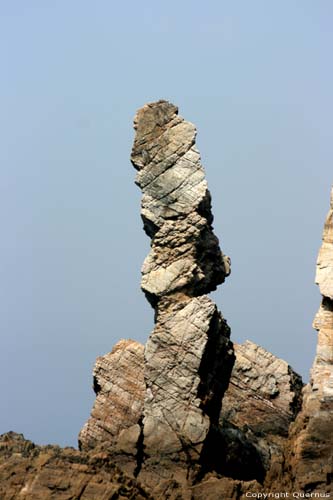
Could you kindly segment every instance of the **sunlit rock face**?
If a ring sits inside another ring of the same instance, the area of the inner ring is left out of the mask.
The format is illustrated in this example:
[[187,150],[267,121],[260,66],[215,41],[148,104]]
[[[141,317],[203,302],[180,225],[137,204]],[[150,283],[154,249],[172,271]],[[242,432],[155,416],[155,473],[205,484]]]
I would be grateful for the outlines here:
[[[200,154],[195,145],[196,130],[194,126],[178,115],[178,108],[164,100],[156,103],[146,105],[137,112],[134,122],[136,133],[131,158],[133,165],[138,171],[136,182],[143,192],[141,212],[145,230],[152,239],[151,250],[143,265],[142,272],[142,289],[154,305],[163,297],[174,294],[179,291],[190,297],[202,295],[215,289],[218,284],[222,283],[230,271],[230,261],[222,253],[212,227],[211,199],[200,158]],[[173,301],[179,301],[176,294]]]
[[143,373],[143,356],[144,346],[138,342],[131,340],[121,340],[114,347],[110,353],[97,358],[93,373],[96,397],[90,417],[80,432],[79,437],[79,449],[86,450],[107,443],[113,445],[121,431],[137,423],[142,413],[145,388]]
[[288,458],[290,477],[295,487],[311,492],[319,492],[333,493],[333,188],[331,194],[330,207],[324,227],[322,245],[320,249],[317,261],[316,280],[322,295],[322,302],[313,322],[313,326],[318,332],[317,350],[311,373],[310,383],[306,387],[304,391],[304,400],[302,411],[292,428],[291,441]]
[[195,145],[196,127],[178,115],[178,108],[165,100],[143,106],[134,119],[135,137],[131,157],[132,163],[137,170],[136,182],[142,191],[141,215],[146,233],[151,239],[151,249],[143,264],[141,287],[154,310],[155,326],[144,348],[139,343],[120,341],[110,354],[98,358],[94,370],[95,403],[88,421],[80,432],[79,441],[81,449],[91,449],[99,445],[111,451],[126,470],[151,486],[154,482],[162,492],[166,482],[177,476],[181,483],[187,484],[190,469],[197,465],[196,476],[205,466],[205,459],[212,445],[219,456],[218,442],[213,437],[219,434],[219,417],[223,395],[228,385],[234,360],[233,346],[230,340],[230,329],[213,301],[205,294],[216,289],[230,273],[230,259],[223,254],[212,226],[211,199],[199,153]]
[[141,476],[162,473],[154,467],[157,456],[178,468],[180,463],[199,463],[204,449],[211,440],[210,436],[218,422],[223,395],[228,385],[234,359],[233,346],[229,339],[230,330],[214,303],[204,294],[216,289],[217,285],[223,282],[230,271],[230,261],[222,252],[212,227],[211,200],[199,154],[195,144],[196,128],[177,114],[179,109],[164,100],[143,106],[138,112],[134,121],[136,133],[131,157],[132,163],[138,171],[136,182],[143,192],[141,212],[145,230],[151,238],[151,249],[142,267],[142,289],[155,310],[155,327],[145,346],[144,372],[146,388],[142,427],[142,442],[144,453]]

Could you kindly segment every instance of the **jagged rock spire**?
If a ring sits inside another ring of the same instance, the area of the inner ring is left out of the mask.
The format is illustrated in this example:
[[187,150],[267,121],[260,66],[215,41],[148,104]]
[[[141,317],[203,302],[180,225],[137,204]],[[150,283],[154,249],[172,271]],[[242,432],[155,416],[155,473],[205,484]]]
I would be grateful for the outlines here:
[[145,231],[151,239],[151,249],[143,264],[141,287],[154,310],[155,327],[144,346],[132,341],[120,341],[109,355],[98,358],[94,372],[96,399],[91,416],[79,435],[81,449],[103,446],[125,473],[138,477],[155,498],[206,498],[206,482],[201,480],[207,473],[216,475],[211,485],[213,498],[239,498],[242,492],[258,491],[258,481],[277,476],[275,470],[281,470],[284,462],[283,452],[289,424],[295,418],[301,403],[301,379],[288,365],[258,346],[249,342],[237,348],[238,356],[222,414],[221,407],[230,379],[235,357],[229,327],[214,303],[206,294],[216,289],[230,273],[230,260],[222,252],[212,226],[211,198],[195,142],[196,128],[178,115],[178,108],[165,100],[143,106],[136,114],[134,125],[136,131],[131,160],[137,171],[136,183],[142,190],[141,214]]
[[142,270],[142,288],[153,305],[162,297],[180,291],[188,296],[198,296],[213,290],[223,281],[230,271],[229,259],[221,253],[218,240],[214,234],[211,226],[213,219],[211,211],[210,195],[200,159],[200,155],[195,145],[196,130],[194,126],[179,116],[177,107],[165,100],[143,106],[138,112],[134,120],[136,132],[131,158],[133,165],[138,171],[136,182],[143,192],[141,214],[146,232],[152,239],[152,248],[144,263]]
[[138,171],[136,182],[143,191],[141,214],[146,232],[152,239],[150,252],[143,265],[141,286],[148,299],[155,309],[155,327],[145,346],[145,369],[146,395],[144,405],[143,431],[144,463],[153,463],[155,454],[173,456],[178,461],[199,460],[212,428],[218,421],[223,393],[227,388],[234,359],[232,345],[229,339],[229,328],[212,301],[203,294],[215,289],[230,272],[230,260],[221,253],[218,238],[213,234],[210,196],[195,141],[196,131],[194,126],[178,115],[178,109],[167,101],[161,101],[143,106],[135,117],[136,134],[131,159],[134,166]]
[[[127,470],[144,480],[145,470],[154,475],[156,462],[160,471],[163,467],[163,457],[167,457],[165,470],[169,468],[169,478],[174,474],[173,465],[184,473],[191,464],[200,464],[201,457],[208,452],[215,431],[218,427],[222,398],[228,385],[234,360],[233,346],[229,338],[230,330],[213,301],[204,294],[216,289],[230,272],[230,260],[222,252],[212,226],[211,200],[199,154],[195,144],[196,131],[194,125],[179,117],[177,107],[165,100],[143,106],[137,113],[134,122],[136,133],[131,158],[132,163],[138,171],[136,182],[143,192],[141,213],[145,230],[151,239],[151,249],[143,264],[141,287],[155,310],[155,327],[144,348],[136,343],[120,342],[111,353],[97,360],[94,372],[96,399],[91,417],[80,432],[79,441],[82,449],[87,449],[107,441],[111,449],[132,458],[128,459]],[[129,404],[121,404],[121,395]],[[139,380],[134,384],[135,369]],[[130,376],[125,375],[127,362]],[[144,398],[141,391],[144,376]],[[144,367],[138,370],[139,359]]]

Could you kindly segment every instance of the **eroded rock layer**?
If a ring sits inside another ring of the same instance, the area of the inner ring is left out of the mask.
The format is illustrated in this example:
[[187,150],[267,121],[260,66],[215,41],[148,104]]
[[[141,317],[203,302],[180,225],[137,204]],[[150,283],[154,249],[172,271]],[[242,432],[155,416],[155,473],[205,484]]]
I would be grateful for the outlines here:
[[113,461],[106,453],[96,451],[89,454],[70,448],[61,448],[57,446],[38,446],[29,441],[24,439],[22,435],[10,432],[0,436],[0,500],[95,500],[128,499],[135,500],[154,499],[134,479],[127,476],[115,465]]
[[114,457],[105,451],[94,449],[89,452],[80,452],[71,448],[61,448],[57,446],[38,446],[17,433],[9,432],[0,436],[0,500],[145,500],[180,500],[184,499],[193,500],[239,499],[241,494],[246,491],[256,491],[259,486],[255,481],[245,483],[224,478],[222,479],[213,474],[209,474],[204,481],[194,485],[187,484],[186,490],[181,489],[176,477],[172,480],[162,485],[152,494],[152,487],[144,489],[137,480],[127,475],[115,464]]

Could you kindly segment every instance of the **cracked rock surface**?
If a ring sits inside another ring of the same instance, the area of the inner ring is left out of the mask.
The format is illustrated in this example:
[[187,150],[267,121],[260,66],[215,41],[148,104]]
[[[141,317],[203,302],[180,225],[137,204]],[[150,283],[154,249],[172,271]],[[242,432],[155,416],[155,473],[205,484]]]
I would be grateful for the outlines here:
[[[223,494],[235,498],[264,481],[274,462],[281,466],[288,427],[300,408],[302,383],[300,377],[283,361],[250,342],[236,347],[236,363],[228,325],[212,300],[205,294],[216,289],[230,273],[230,259],[222,253],[212,226],[211,198],[195,142],[196,128],[178,115],[178,108],[165,101],[145,105],[138,111],[134,123],[136,133],[131,158],[137,171],[136,182],[142,191],[141,215],[146,233],[151,239],[151,249],[143,264],[141,287],[155,312],[155,326],[144,347],[138,344],[122,345],[120,358],[118,344],[112,353],[98,359],[94,373],[97,398],[91,416],[79,436],[82,449],[90,449],[100,443],[110,453],[125,472],[139,479],[155,498],[198,498],[205,494],[203,484],[209,485],[212,495]],[[135,374],[140,387],[132,391]],[[123,396],[127,401],[127,408],[120,403]]]
[[300,409],[302,402],[301,394],[303,386],[301,378],[285,361],[275,356],[260,346],[248,340],[243,344],[234,344],[236,359],[228,390],[224,396],[221,418],[226,420],[240,428],[246,427],[255,432],[287,436],[288,428]]
[[120,340],[109,353],[96,359],[93,374],[96,397],[90,417],[79,434],[79,443],[80,449],[90,449],[106,442],[113,444],[121,431],[137,423],[142,413],[145,386],[142,368],[143,364],[143,354],[144,346],[138,342],[131,340]]
[[212,229],[211,200],[200,159],[200,155],[195,145],[196,130],[194,126],[178,115],[178,109],[173,105],[165,101],[146,105],[138,111],[134,120],[136,133],[131,158],[134,167],[138,170],[136,182],[143,192],[141,214],[146,232],[152,239],[151,250],[143,265],[141,286],[154,307],[161,297],[180,291],[191,298],[214,290],[218,284],[222,283],[230,271],[229,258],[223,255],[219,246],[219,242]]
[[[198,474],[206,466],[203,458],[212,446],[216,446],[211,435],[217,432],[223,395],[228,385],[234,360],[233,346],[230,340],[230,329],[213,301],[205,294],[214,290],[230,274],[230,259],[222,253],[212,226],[211,199],[198,151],[195,145],[196,131],[194,125],[182,119],[175,106],[164,100],[144,106],[138,111],[134,120],[135,136],[131,160],[137,171],[136,182],[142,191],[141,214],[145,231],[151,239],[151,249],[143,264],[141,287],[155,311],[155,326],[144,347],[137,343],[117,345],[111,353],[98,359],[94,371],[96,399],[90,418],[80,433],[79,440],[82,449],[90,449],[99,444],[105,445],[126,471],[150,487],[155,484],[161,493],[176,477],[181,487],[187,489],[189,476]],[[193,472],[195,463],[199,469]]]
[[129,477],[120,470],[106,453],[95,451],[89,454],[81,452],[72,448],[61,448],[57,446],[38,446],[27,440],[20,434],[10,432],[0,436],[0,500],[102,500],[121,499],[141,500],[153,498],[134,479]]
[[223,394],[227,388],[234,359],[229,327],[212,301],[204,294],[215,289],[230,272],[230,261],[222,252],[212,227],[211,201],[199,153],[195,145],[196,131],[194,125],[180,117],[175,106],[165,101],[145,105],[138,112],[134,120],[136,133],[131,158],[133,165],[138,171],[136,182],[143,192],[141,212],[145,230],[151,238],[151,249],[143,265],[141,287],[155,310],[155,327],[146,344],[144,354],[144,374],[146,389],[142,425],[142,460],[140,477],[144,478],[146,473],[160,475],[160,471],[153,467],[158,456],[168,464],[184,463],[184,469],[194,463],[198,463],[212,426],[218,423]]
[[[229,385],[224,397],[220,419],[226,449],[230,448],[232,454],[226,464],[229,473],[244,476],[244,471],[253,467],[254,461],[259,460],[264,471],[262,479],[274,469],[281,469],[284,459],[284,450],[288,436],[289,427],[301,408],[303,383],[301,377],[283,360],[278,358],[263,348],[252,342],[247,341],[243,344],[234,344],[236,359]],[[244,467],[245,461],[244,452],[250,453],[247,467]]]

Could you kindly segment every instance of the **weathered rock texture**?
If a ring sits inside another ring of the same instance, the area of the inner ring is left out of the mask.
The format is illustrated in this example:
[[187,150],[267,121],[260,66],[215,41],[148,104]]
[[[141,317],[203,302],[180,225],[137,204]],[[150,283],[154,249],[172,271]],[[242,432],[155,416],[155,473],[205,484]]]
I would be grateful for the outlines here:
[[124,499],[140,500],[153,498],[134,479],[127,476],[117,467],[106,453],[96,452],[88,454],[69,448],[62,449],[56,446],[36,446],[30,441],[24,440],[22,435],[11,432],[0,436],[0,500],[105,500]]
[[223,409],[221,417],[241,429],[250,429],[252,432],[287,436],[289,426],[299,411],[302,403],[301,393],[303,386],[301,378],[284,360],[278,358],[263,348],[247,340],[244,344],[234,344],[236,359],[228,389],[223,400]]
[[322,492],[333,493],[333,190],[332,188],[330,209],[325,224],[323,234],[323,242],[319,252],[317,263],[316,281],[322,295],[322,302],[313,324],[318,333],[317,352],[311,372],[311,379],[304,391],[304,403],[300,414],[292,428],[288,459],[290,481],[298,488],[311,492]]
[[145,388],[143,372],[143,345],[133,340],[120,340],[110,354],[97,358],[93,373],[94,381],[94,390],[96,394],[96,399],[89,419],[79,434],[79,449],[89,449],[106,442],[113,445],[121,430],[125,429],[137,423],[142,413]]
[[145,500],[166,500],[179,500],[186,498],[193,500],[239,499],[243,491],[256,491],[259,485],[254,481],[245,483],[224,478],[222,479],[213,474],[207,475],[203,481],[192,486],[188,483],[185,495],[181,493],[176,478],[163,486],[157,494],[151,495],[151,491],[143,488],[137,480],[126,475],[114,462],[114,457],[104,451],[95,448],[89,452],[80,452],[71,448],[61,448],[57,446],[38,446],[29,441],[24,439],[22,435],[11,432],[0,435],[0,500]]
[[[145,106],[138,111],[134,121],[136,133],[131,159],[134,166],[138,171],[136,182],[143,191],[141,214],[146,232],[152,239],[152,248],[143,265],[142,272],[142,288],[154,306],[162,298],[180,291],[188,297],[195,297],[214,290],[218,284],[222,283],[230,271],[229,258],[222,255],[217,238],[214,234],[211,226],[213,219],[210,203],[210,195],[200,161],[200,155],[195,145],[196,130],[194,126],[178,115],[178,108],[164,100]],[[176,295],[173,302],[180,302]]]
[[[289,426],[294,419],[301,405],[301,390],[303,386],[301,379],[286,362],[278,358],[252,342],[235,345],[236,360],[232,372],[228,388],[224,396],[222,410],[219,420],[220,424],[219,433],[214,435],[215,447],[209,449],[210,456],[205,456],[206,465],[210,463],[216,449],[217,453],[212,465],[219,473],[234,479],[249,481],[254,478],[263,480],[272,469],[281,469],[283,461]],[[100,445],[105,449],[113,448],[117,453],[117,462],[129,473],[134,473],[134,468],[125,463],[122,454],[132,455],[132,462],[136,461],[138,452],[136,442],[140,433],[140,425],[131,425],[139,420],[140,414],[132,412],[130,404],[123,412],[121,431],[117,440],[114,432],[100,432],[100,421],[112,421],[114,399],[117,394],[117,386],[109,385],[109,391],[105,391],[102,400],[98,392],[91,418],[80,433],[81,447],[88,450]],[[133,384],[133,374],[139,380],[143,380],[144,368],[143,345],[130,342],[129,347],[135,346],[139,356],[126,358],[126,371],[122,362],[119,366],[119,383],[126,388]],[[112,353],[102,358],[98,358],[94,372],[98,373],[101,360],[105,358],[111,361],[111,369],[102,377],[109,382],[117,379],[117,360],[124,360],[124,354],[119,359],[118,345],[126,347],[125,341],[121,341],[113,351],[117,356]],[[166,454],[179,451],[180,447],[173,449],[173,442],[164,442],[163,426],[158,443],[160,447],[155,450],[155,459],[166,446]],[[150,469],[146,484],[154,483],[160,487],[166,488],[169,482],[153,476]],[[230,488],[243,488],[248,483],[233,481],[228,483]],[[174,377],[181,391],[182,374],[173,371]],[[145,392],[140,390],[141,400],[136,400],[136,406],[143,408]],[[216,477],[209,482],[223,487]],[[162,365],[163,361],[156,355],[156,366]],[[98,415],[104,416],[96,421],[96,408],[99,408]],[[161,469],[161,460],[157,460],[156,468]],[[177,393],[175,399],[176,403],[181,399]],[[146,456],[145,469],[150,460]],[[224,489],[228,480],[223,480]],[[87,438],[87,426],[90,433]],[[159,494],[163,496],[164,489]],[[144,471],[139,475],[140,479]]]
[[[219,454],[217,442],[220,438],[219,418],[223,394],[227,388],[234,360],[229,328],[213,301],[204,294],[215,289],[230,272],[230,260],[221,251],[217,237],[213,234],[210,196],[195,141],[196,131],[194,126],[180,117],[175,106],[163,100],[144,106],[135,117],[136,134],[131,159],[138,172],[136,182],[143,192],[141,213],[145,230],[152,240],[151,249],[143,265],[141,287],[155,310],[155,327],[146,344],[143,355],[143,347],[136,343],[118,345],[110,354],[98,359],[94,372],[96,400],[91,417],[80,433],[79,440],[82,449],[89,449],[99,444],[105,444],[123,469],[150,486],[155,482],[162,497],[176,478],[181,488],[189,486],[187,480],[193,472],[193,478],[210,470],[215,470]],[[205,460],[213,446],[217,459]]]
[[[264,470],[262,478],[273,468],[282,466],[284,459],[284,451],[290,423],[294,420],[301,407],[303,384],[301,378],[287,363],[249,340],[242,344],[234,344],[236,358],[228,390],[224,396],[220,420],[225,442],[225,449],[230,451],[227,463],[229,474],[244,477],[245,471],[250,470],[256,465],[254,460],[260,461]],[[245,452],[249,455],[247,467],[245,467]],[[251,447],[257,452],[257,456],[251,451]]]
[[195,141],[196,131],[194,126],[180,117],[175,106],[165,101],[147,105],[139,110],[135,118],[136,134],[131,159],[134,166],[138,171],[136,182],[143,191],[141,212],[145,230],[152,239],[151,250],[143,265],[141,286],[148,299],[155,309],[155,327],[145,346],[144,373],[146,388],[143,416],[141,442],[142,453],[141,478],[149,468],[149,473],[161,474],[161,462],[158,468],[153,468],[157,457],[168,465],[183,462],[188,467],[194,463],[199,463],[205,447],[210,446],[211,436],[218,421],[223,394],[227,388],[234,359],[232,344],[229,339],[229,328],[214,304],[204,293],[214,290],[230,272],[230,260],[222,254],[217,237],[213,234],[210,196]]

